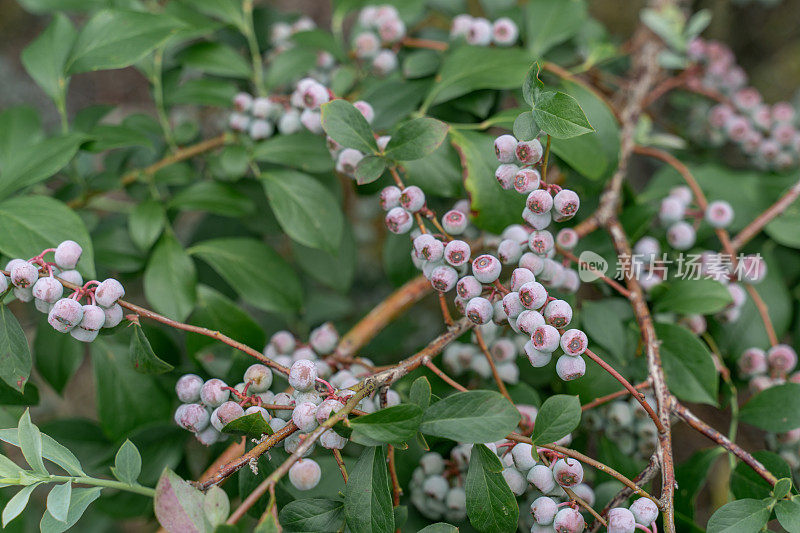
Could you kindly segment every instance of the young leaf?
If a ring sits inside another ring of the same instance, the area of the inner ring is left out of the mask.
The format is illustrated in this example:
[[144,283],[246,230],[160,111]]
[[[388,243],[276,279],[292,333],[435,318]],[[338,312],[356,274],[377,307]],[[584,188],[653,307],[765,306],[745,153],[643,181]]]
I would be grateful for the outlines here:
[[545,444],[554,442],[568,434],[576,428],[580,422],[581,416],[581,405],[577,396],[561,395],[554,395],[547,398],[539,410],[533,432],[532,437],[534,444]]
[[475,444],[472,449],[465,485],[467,514],[471,525],[480,531],[493,533],[514,532],[517,528],[519,509],[515,497],[502,474],[503,466],[499,458],[483,444]]
[[35,483],[30,485],[25,486],[10,499],[3,510],[2,515],[2,526],[5,528],[8,523],[19,515],[26,507],[33,490],[41,484],[39,483]]
[[191,313],[196,301],[196,292],[197,278],[194,263],[172,232],[167,230],[156,245],[144,272],[144,290],[146,298],[157,311],[171,318],[178,320],[183,320]]
[[712,314],[722,310],[732,302],[732,297],[726,286],[717,281],[709,279],[701,279],[697,280],[677,280],[656,300],[655,307],[656,312],[674,312],[682,314],[696,313],[701,314]]
[[274,433],[273,429],[260,413],[250,413],[252,414],[242,416],[228,423],[222,428],[222,432],[237,435],[244,435],[253,438],[259,438],[263,435],[270,435]]
[[430,405],[431,395],[431,387],[430,383],[426,377],[423,376],[418,378],[413,382],[409,392],[409,397],[410,401],[418,405],[420,408],[425,409]]
[[356,167],[355,174],[356,182],[360,185],[371,183],[380,178],[386,168],[386,161],[381,156],[369,155],[359,161]]
[[419,406],[412,404],[402,404],[382,409],[374,413],[355,418],[351,422],[353,433],[356,437],[360,435],[379,442],[398,443],[411,439],[417,432],[423,412]]
[[356,463],[349,473],[348,481],[345,487],[344,512],[347,525],[353,533],[389,533],[395,530],[394,517],[385,454],[382,446],[365,447]]
[[17,430],[18,432],[19,446],[26,460],[33,470],[41,474],[47,474],[42,457],[42,439],[40,431],[31,421],[29,410],[27,409],[20,418]]
[[534,62],[529,68],[523,81],[522,91],[525,102],[532,108],[539,94],[544,88],[544,83],[540,80],[539,75],[541,68],[538,62]]
[[787,531],[800,531],[800,497],[795,496],[788,500],[782,500],[777,502],[775,506],[775,513],[778,520],[782,527]]
[[539,94],[533,108],[533,118],[542,131],[556,138],[570,138],[589,133],[594,131],[578,102],[571,95],[558,91],[547,91]]
[[770,515],[769,501],[750,499],[743,499],[731,502],[718,509],[710,518],[707,528],[707,533],[736,533],[748,531],[760,531],[766,524]]
[[[771,498],[774,488],[745,463],[739,462],[731,475],[730,482],[731,492],[736,499],[759,499]],[[754,458],[762,464],[765,468],[779,479],[788,478],[792,475],[789,467],[782,457],[775,453],[764,450],[759,450],[752,453]]]
[[229,515],[230,509],[230,502],[226,493],[219,486],[214,485],[206,492],[203,503],[205,515],[213,527],[223,524]]
[[305,131],[287,135],[277,135],[256,144],[253,149],[253,157],[256,161],[277,164],[295,168],[306,172],[315,173],[330,172],[333,168],[333,160],[327,148],[324,137]]
[[369,124],[359,110],[346,100],[338,99],[322,105],[321,110],[322,126],[328,136],[344,147],[356,149],[366,154],[376,153],[378,149],[375,139]]
[[160,202],[153,200],[148,200],[137,204],[131,212],[128,218],[128,229],[133,243],[143,251],[147,251],[156,241],[161,234],[166,224],[166,216],[164,208]]
[[528,49],[534,57],[541,57],[554,46],[560,44],[578,33],[585,23],[587,18],[587,8],[584,0],[563,0],[555,3],[549,0],[532,0],[525,5],[527,40]]
[[293,500],[280,509],[279,520],[285,531],[290,532],[308,532],[313,531],[323,533],[335,533],[343,528],[344,516],[344,506],[342,501],[319,498]]
[[679,398],[686,401],[707,403],[716,406],[716,401],[719,376],[707,347],[693,334],[684,327],[672,324],[662,323],[657,323],[655,327],[658,338],[662,340],[661,355],[667,382],[673,393]]
[[65,66],[77,34],[72,24],[67,16],[60,12],[55,14],[50,24],[21,54],[22,63],[28,73],[52,100],[59,101],[65,93],[68,81],[65,75]]
[[127,439],[119,449],[115,457],[115,466],[111,468],[114,476],[119,480],[130,485],[135,485],[141,471],[142,462],[140,454],[136,446],[129,440]]
[[145,374],[159,374],[171,371],[174,367],[161,359],[154,353],[150,343],[141,327],[137,324],[133,324],[133,333],[130,344],[130,354],[133,367],[136,371]]
[[52,517],[61,522],[66,522],[67,520],[71,497],[72,482],[67,482],[63,484],[54,485],[48,494],[46,508]]
[[517,116],[513,124],[513,134],[518,140],[529,141],[539,136],[540,130],[533,117],[533,113],[530,111],[525,111]]
[[520,420],[520,414],[514,406],[499,393],[492,391],[477,390],[455,393],[431,405],[425,410],[422,423],[419,428],[422,433],[442,437],[461,442],[491,442],[502,438],[515,429]]
[[168,531],[193,531],[204,532],[209,529],[204,509],[204,494],[193,487],[168,468],[164,469],[156,487],[154,506],[155,515],[159,523]]
[[411,120],[402,125],[392,136],[384,151],[387,158],[402,161],[421,159],[436,150],[446,138],[449,127],[446,123],[432,118],[424,117]]
[[96,500],[100,495],[102,489],[98,487],[90,488],[75,488],[71,489],[71,496],[66,521],[59,521],[55,519],[49,511],[45,512],[40,522],[40,531],[51,533],[61,533],[72,527],[81,517],[90,504]]
[[30,375],[32,364],[32,359],[28,343],[21,326],[14,315],[5,306],[0,304],[0,355],[0,377],[4,382],[18,391],[23,392],[26,383]]
[[786,383],[765,390],[750,398],[741,408],[740,417],[742,421],[770,432],[781,433],[789,431],[800,426],[800,384],[794,383]]

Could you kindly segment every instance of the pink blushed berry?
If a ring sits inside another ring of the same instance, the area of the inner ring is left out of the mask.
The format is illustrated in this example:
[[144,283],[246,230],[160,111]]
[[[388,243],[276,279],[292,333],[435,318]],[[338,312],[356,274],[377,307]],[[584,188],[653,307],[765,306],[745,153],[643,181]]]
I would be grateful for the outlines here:
[[546,324],[537,327],[533,332],[531,339],[534,348],[540,351],[547,352],[553,352],[559,347],[560,339],[560,335],[556,328],[550,325]]
[[548,365],[552,359],[552,353],[540,351],[534,348],[532,341],[527,341],[524,347],[525,353],[532,367],[536,368],[540,368]]
[[290,135],[299,132],[303,126],[300,117],[300,113],[294,108],[283,113],[277,123],[277,127],[279,132],[284,135]]
[[676,222],[682,219],[685,213],[686,204],[677,198],[672,196],[668,196],[662,200],[659,212],[659,220],[663,223],[667,223]]
[[304,108],[314,110],[330,100],[330,92],[325,86],[313,80],[312,82],[305,84],[301,91],[301,100]]
[[273,381],[273,374],[269,367],[262,364],[253,364],[245,370],[243,377],[244,383],[249,384],[248,391],[250,393],[260,393],[268,391]]
[[229,126],[232,130],[242,132],[246,131],[249,125],[250,121],[250,116],[240,113],[231,113],[228,122]]
[[546,325],[544,318],[538,311],[530,310],[525,310],[517,317],[516,322],[517,328],[522,332],[530,336],[532,336],[536,329],[540,326]]
[[537,163],[541,160],[543,153],[543,147],[538,139],[534,139],[530,141],[519,141],[515,149],[516,158],[523,164],[530,165]]
[[184,403],[193,403],[200,400],[200,391],[204,382],[200,376],[193,374],[184,374],[176,383],[175,388],[176,394],[179,400]]
[[541,181],[540,173],[536,169],[523,168],[518,171],[514,178],[513,188],[520,194],[527,194],[538,189]]
[[607,533],[634,533],[636,526],[636,522],[633,514],[630,510],[620,507],[609,509],[607,516]]
[[779,374],[785,374],[794,369],[797,363],[797,355],[794,349],[788,345],[784,344],[779,344],[771,347],[767,352],[767,362],[770,370]]
[[326,322],[310,332],[309,337],[309,343],[314,351],[319,354],[324,355],[332,353],[336,347],[339,341],[339,333],[331,322]]
[[505,239],[499,243],[497,250],[497,256],[503,265],[512,264],[517,262],[521,256],[522,252],[522,249],[519,243],[511,239]]
[[579,209],[580,205],[580,200],[578,196],[573,190],[563,189],[557,193],[553,199],[553,207],[555,211],[563,217],[571,217],[575,215]]
[[526,204],[529,210],[535,214],[541,215],[550,211],[553,206],[553,198],[549,192],[543,189],[538,189],[531,192],[527,197]]
[[491,303],[488,299],[480,297],[475,297],[468,302],[465,308],[465,314],[469,320],[476,324],[486,324],[492,319],[493,313],[493,307]]
[[518,263],[519,267],[529,270],[535,276],[540,275],[544,267],[544,261],[541,257],[530,252],[527,252],[522,255]]
[[316,417],[317,405],[311,402],[302,402],[297,404],[292,412],[292,420],[298,428],[301,433],[308,433],[314,430],[318,424]]
[[350,148],[345,148],[338,154],[336,165],[336,171],[342,174],[344,174],[350,177],[354,177],[357,165],[362,160],[364,156],[360,151]]
[[323,130],[321,122],[321,112],[310,109],[304,109],[300,115],[300,122],[306,129],[315,134],[322,134]]
[[321,469],[318,463],[312,459],[299,459],[289,470],[289,480],[296,489],[303,491],[312,489],[317,486],[321,478]]
[[495,177],[503,190],[510,190],[514,185],[516,175],[519,171],[519,167],[515,164],[511,163],[506,163],[498,166],[495,172]]
[[251,111],[254,117],[261,119],[276,118],[279,116],[283,109],[281,105],[270,100],[269,98],[260,97],[253,100],[252,110]]
[[490,44],[492,37],[492,27],[490,22],[484,18],[474,18],[471,22],[465,36],[468,43],[477,46],[486,46]]
[[470,260],[471,252],[469,244],[464,241],[458,240],[452,240],[444,248],[443,256],[446,262],[455,267],[459,267],[465,264]]
[[410,213],[401,207],[395,207],[389,210],[385,218],[385,223],[390,232],[397,234],[404,234],[409,232],[413,225],[413,218]]
[[548,525],[552,523],[558,511],[558,506],[554,500],[545,496],[543,496],[536,499],[531,505],[530,509],[537,524],[542,525]]
[[384,43],[394,43],[400,41],[406,33],[406,28],[404,22],[398,18],[393,18],[384,20],[379,23],[378,30],[381,38]]
[[638,499],[631,504],[629,508],[630,511],[633,515],[637,524],[648,526],[657,520],[659,512],[658,507],[653,501],[648,498],[643,497]]
[[425,204],[425,194],[418,186],[409,186],[402,190],[399,201],[401,206],[408,211],[414,213],[423,208]]
[[512,46],[516,41],[519,33],[517,25],[509,18],[503,17],[496,20],[492,25],[493,35],[493,40],[497,45],[504,46]]
[[765,373],[767,370],[767,359],[766,354],[763,350],[753,347],[744,351],[738,360],[738,367],[742,375],[747,376],[751,376]]
[[555,242],[552,234],[546,230],[534,230],[530,235],[528,242],[528,246],[531,251],[539,255],[546,255],[554,248]]
[[269,423],[272,418],[268,410],[260,406],[253,405],[255,406],[251,406],[244,410],[244,416],[250,415],[255,413],[259,413],[262,417],[265,422]]
[[382,75],[388,74],[397,69],[398,63],[397,54],[390,50],[381,50],[373,59],[372,65],[377,74]]
[[583,478],[583,469],[580,462],[572,458],[558,459],[553,466],[553,475],[557,483],[563,487],[572,487],[582,482]]
[[586,370],[586,365],[584,360],[581,356],[575,357],[568,355],[561,355],[556,362],[556,372],[560,379],[564,381],[569,381],[577,379],[583,376]]
[[585,527],[585,521],[580,512],[571,508],[567,507],[560,510],[556,515],[553,522],[553,528],[556,533],[581,533]]
[[443,293],[448,292],[454,288],[458,280],[458,274],[455,269],[449,266],[442,265],[437,267],[431,272],[430,279],[431,284],[434,289]]
[[450,33],[450,38],[453,39],[466,36],[473,21],[473,17],[467,14],[459,14],[453,18]]
[[507,338],[499,338],[492,343],[490,347],[490,351],[495,361],[500,363],[505,362],[513,361],[517,353],[517,348],[515,343],[511,340]]
[[53,303],[60,299],[63,293],[63,285],[53,277],[44,277],[39,279],[33,284],[32,291],[34,298],[41,300],[47,303]]
[[249,135],[254,140],[262,140],[272,136],[274,132],[274,128],[272,124],[265,120],[259,119],[251,122],[249,129]]
[[556,488],[556,483],[551,469],[543,464],[537,464],[529,471],[526,477],[528,482],[535,486],[539,491],[545,494],[549,493]]
[[31,288],[37,281],[39,277],[38,268],[34,265],[25,261],[21,261],[12,266],[9,273],[11,282],[15,287],[23,289]]
[[524,284],[519,290],[519,296],[523,306],[528,309],[539,309],[546,303],[548,295],[547,291],[541,283],[535,281],[531,281]]
[[587,336],[583,331],[576,329],[570,329],[565,331],[560,340],[560,346],[566,355],[574,356],[578,356],[584,353],[588,346],[588,340]]
[[492,283],[497,280],[501,272],[502,268],[500,261],[495,257],[489,254],[485,254],[477,257],[472,263],[473,276],[482,283]]
[[457,210],[450,210],[444,214],[441,221],[444,229],[448,234],[455,235],[460,235],[466,229],[468,221],[467,215]]
[[531,271],[526,268],[517,268],[512,271],[510,279],[510,287],[511,291],[519,291],[524,284],[535,280],[535,275]]
[[507,484],[511,490],[516,496],[520,496],[525,492],[527,485],[525,478],[517,469],[512,466],[510,466],[503,469],[502,474]]
[[723,228],[729,226],[734,217],[734,213],[733,209],[729,203],[721,200],[717,200],[708,204],[705,213],[705,219],[713,228]]
[[354,53],[357,58],[362,59],[372,58],[376,56],[380,49],[380,40],[373,32],[360,32],[353,40]]
[[253,102],[253,97],[247,93],[241,92],[236,94],[233,100],[233,104],[235,109],[240,112],[246,112],[250,110],[252,106]]
[[210,420],[215,429],[221,432],[225,426],[234,420],[244,416],[244,408],[235,401],[226,401],[216,408],[211,415]]
[[316,365],[315,367],[314,362],[306,359],[301,359],[292,364],[288,378],[289,385],[296,390],[305,392],[313,389],[317,376]]
[[545,307],[543,314],[547,323],[559,329],[566,327],[571,322],[573,314],[571,306],[565,300],[552,300]]
[[97,337],[99,330],[103,327],[105,319],[105,314],[102,307],[94,305],[86,305],[82,306],[83,314],[82,318],[78,325],[70,331],[70,335],[77,340],[84,342],[91,342]]
[[82,252],[82,247],[76,242],[71,240],[67,240],[60,243],[56,249],[54,255],[56,264],[60,269],[65,270],[74,269],[80,259]]
[[372,123],[374,116],[374,111],[371,105],[364,101],[359,100],[353,103],[353,106],[357,108],[361,112],[362,116],[366,119],[368,123]]
[[195,433],[203,431],[209,426],[210,418],[209,413],[204,406],[196,403],[190,403],[179,406],[175,414],[175,422],[182,428]]
[[226,402],[230,396],[230,391],[224,388],[228,386],[221,379],[213,378],[206,381],[201,388],[200,393],[200,399],[207,407],[215,408]]
[[754,284],[760,283],[766,275],[767,269],[766,260],[758,255],[749,255],[742,258],[742,259],[738,265],[739,275],[741,280],[747,283]]
[[504,296],[502,300],[502,307],[507,317],[516,318],[525,310],[520,300],[519,294],[516,292],[510,292]]
[[672,247],[678,250],[686,250],[690,248],[694,245],[696,237],[696,233],[693,227],[688,223],[684,221],[679,221],[670,226],[667,231],[667,241]]
[[399,206],[399,202],[401,194],[401,190],[395,186],[388,186],[381,190],[379,203],[382,209],[386,211]]
[[660,245],[657,239],[647,236],[637,241],[633,249],[634,255],[645,263],[652,263],[661,253]]
[[125,291],[120,282],[113,278],[109,278],[100,283],[95,290],[95,300],[97,304],[103,307],[111,307],[121,298],[125,295]]
[[549,211],[542,214],[537,214],[533,212],[525,206],[521,216],[527,223],[535,229],[540,230],[547,228],[549,226],[553,219],[552,213]]
[[79,324],[83,317],[83,308],[80,303],[73,299],[63,298],[54,303],[48,315],[48,322],[53,328],[62,333],[67,333]]
[[497,158],[500,163],[514,163],[516,158],[515,152],[517,140],[514,136],[507,134],[496,137],[494,143],[495,153]]
[[122,321],[123,317],[123,310],[119,304],[115,304],[110,307],[106,308],[102,308],[105,315],[105,319],[103,327],[108,329],[112,328],[116,326]]
[[343,403],[333,398],[331,398],[323,401],[317,408],[315,415],[318,424],[322,424],[326,422],[331,415],[336,413],[344,407]]
[[474,276],[464,276],[457,282],[456,289],[458,295],[462,298],[468,300],[480,295],[482,291],[482,285]]
[[421,234],[413,240],[413,249],[418,258],[427,261],[438,261],[443,257],[445,248],[443,243],[430,234]]

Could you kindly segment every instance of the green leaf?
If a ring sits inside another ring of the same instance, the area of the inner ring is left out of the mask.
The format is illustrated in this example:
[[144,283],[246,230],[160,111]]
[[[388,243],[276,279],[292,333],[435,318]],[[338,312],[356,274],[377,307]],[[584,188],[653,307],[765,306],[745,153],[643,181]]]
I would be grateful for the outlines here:
[[262,183],[271,207],[282,229],[295,241],[306,246],[335,252],[341,241],[344,218],[337,200],[330,191],[317,180],[305,174],[290,170],[276,170],[262,173]]
[[676,512],[685,515],[690,519],[694,517],[695,502],[698,494],[706,483],[712,467],[724,450],[721,446],[697,451],[690,458],[675,466],[676,480],[678,486],[675,492],[675,506]]
[[383,174],[387,166],[384,158],[376,155],[368,155],[360,160],[356,167],[355,176],[357,184],[362,185],[374,182]]
[[787,496],[791,490],[792,486],[792,480],[787,477],[783,477],[778,480],[773,488],[772,493],[773,498],[777,499],[781,499]]
[[197,279],[194,263],[171,231],[167,231],[162,236],[154,248],[144,273],[144,293],[148,301],[156,311],[176,320],[182,321],[191,313],[196,301],[196,289]]
[[136,205],[129,215],[128,220],[128,229],[133,243],[143,251],[149,250],[161,234],[166,224],[166,215],[164,209],[160,203],[154,200],[147,200]]
[[539,94],[533,109],[533,118],[543,132],[557,138],[569,138],[579,136],[594,131],[577,100],[568,94],[558,91],[547,91]]
[[740,420],[770,432],[781,433],[800,427],[800,384],[794,383],[786,383],[762,391],[749,399],[742,407],[740,411]]
[[90,134],[94,139],[85,145],[85,150],[93,152],[100,152],[117,148],[132,147],[143,147],[153,150],[154,146],[151,138],[145,130],[124,124],[98,124],[91,130]]
[[90,488],[72,488],[71,495],[66,521],[62,522],[55,519],[49,511],[45,512],[40,522],[40,531],[50,533],[61,533],[67,530],[76,524],[90,504],[99,498],[102,489],[98,487]]
[[577,34],[585,24],[588,15],[584,0],[564,0],[556,2],[549,0],[533,0],[527,3],[525,10],[525,29],[527,37],[526,41],[529,50],[533,56],[538,57],[542,56],[554,46],[563,42]]
[[47,502],[46,506],[47,510],[53,518],[61,522],[67,522],[68,514],[70,504],[72,483],[67,481],[66,483],[53,486],[47,497]]
[[770,508],[768,502],[752,499],[743,499],[731,502],[718,509],[710,518],[707,528],[707,533],[732,533],[755,532],[760,531],[766,524],[770,515]]
[[411,120],[402,125],[392,136],[384,151],[387,158],[402,161],[421,159],[435,151],[446,138],[449,127],[446,123],[432,118],[424,117]]
[[[80,463],[73,453],[49,436],[45,434],[41,434],[42,448],[42,457],[51,461],[67,471],[70,475],[77,476],[85,476],[86,474],[82,469]],[[19,436],[17,428],[0,429],[0,440],[8,443],[14,446],[20,446]]]
[[655,328],[657,336],[662,342],[660,352],[666,378],[671,391],[681,400],[716,405],[719,377],[708,349],[697,337],[684,327],[672,324],[656,323]]
[[83,133],[70,133],[49,138],[31,145],[23,147],[17,152],[12,154],[4,166],[3,171],[0,175],[0,198],[5,197],[17,190],[40,182],[52,176],[69,163],[75,155],[79,147],[87,138]]
[[288,87],[300,78],[302,74],[308,72],[316,67],[317,57],[317,52],[308,48],[300,47],[294,47],[283,51],[271,58],[269,67],[266,72],[265,78],[265,82],[267,89],[273,89],[279,87]]
[[230,512],[230,502],[228,497],[224,490],[217,485],[214,485],[206,491],[204,499],[204,512],[211,525],[215,527],[224,524]]
[[350,471],[344,494],[344,513],[347,525],[353,533],[389,533],[395,530],[394,517],[385,454],[382,446],[365,447],[356,463]]
[[186,67],[210,74],[238,78],[249,78],[251,74],[251,67],[249,62],[235,50],[228,45],[218,42],[200,42],[192,45],[183,50],[176,56],[176,60]]
[[416,185],[423,189],[427,196],[439,196],[449,198],[461,197],[464,193],[462,170],[458,154],[450,143],[442,143],[434,152],[423,158],[416,160],[403,162],[403,166],[406,170],[405,181],[406,185]]
[[27,47],[22,51],[21,60],[28,73],[51,99],[57,102],[63,99],[68,81],[65,74],[65,66],[77,34],[69,18],[62,13],[56,13],[48,27]]
[[28,503],[31,493],[41,483],[35,483],[24,487],[13,496],[8,502],[2,512],[2,524],[4,528],[11,521],[23,512]]
[[253,214],[256,209],[253,200],[246,195],[236,190],[230,185],[212,181],[201,181],[183,189],[173,197],[169,206],[177,209],[195,211],[205,211],[223,216],[234,217],[242,217]]
[[271,248],[264,243],[251,238],[220,238],[201,242],[189,249],[189,253],[198,256],[209,264],[222,277],[230,284],[245,301],[258,308],[267,311],[289,311],[298,310],[302,303],[302,289],[298,278],[287,262]]
[[274,431],[260,412],[242,416],[230,422],[223,427],[222,432],[237,435],[243,435],[247,437],[259,438],[263,435],[272,435]]
[[694,313],[708,315],[722,310],[732,303],[732,297],[726,286],[717,281],[709,279],[688,280],[678,279],[655,301],[655,312],[674,312],[682,314],[689,314]]
[[279,521],[287,533],[302,532],[334,533],[342,529],[344,518],[344,504],[340,501],[321,498],[293,500],[281,508],[279,515]]
[[430,106],[450,100],[479,89],[510,89],[517,88],[528,70],[531,61],[527,52],[518,48],[499,48],[468,46],[457,46],[445,57],[437,77],[438,82],[432,87],[422,106],[422,110],[427,110]]
[[431,395],[431,387],[430,383],[426,377],[423,376],[418,378],[413,382],[409,392],[409,397],[410,401],[418,405],[420,408],[425,409],[430,405]]
[[764,230],[772,239],[782,245],[797,249],[800,248],[800,234],[797,230],[800,225],[800,203],[795,201],[780,215],[767,224]]
[[474,444],[472,450],[465,484],[467,513],[471,525],[479,531],[492,533],[513,532],[517,529],[519,510],[515,497],[502,474],[503,466],[499,458],[483,444]]
[[[592,301],[584,301],[581,305],[581,321],[583,328],[591,340],[597,343],[611,353],[619,363],[626,362],[626,334],[622,316],[617,312],[619,300],[609,299]],[[630,305],[626,302],[622,302],[626,306]]]
[[175,87],[165,95],[165,101],[168,105],[181,104],[191,104],[221,107],[229,106],[237,91],[235,83],[229,80],[200,78],[196,79],[187,80]]
[[150,343],[140,325],[133,324],[134,333],[131,337],[130,346],[130,351],[131,361],[134,369],[143,374],[159,374],[171,371],[175,368],[161,359],[154,352]]
[[520,415],[515,406],[499,393],[494,391],[477,390],[456,393],[430,405],[424,412],[423,421],[419,428],[422,433],[446,438],[460,442],[491,442],[503,438],[515,429],[520,420]]
[[554,442],[567,435],[577,427],[580,422],[582,412],[580,402],[577,396],[561,395],[554,395],[547,398],[538,411],[532,437],[534,444],[545,444]]
[[297,264],[312,278],[319,282],[340,292],[344,293],[351,287],[355,274],[357,255],[357,247],[353,230],[349,223],[345,220],[341,242],[337,250],[333,253],[323,250],[307,247],[292,240],[292,251]]
[[[739,462],[731,475],[730,480],[731,492],[736,499],[743,499],[748,498],[759,499],[770,498],[774,488],[745,463]],[[788,477],[792,476],[789,466],[780,456],[775,453],[763,450],[753,452],[753,457],[778,478]]]
[[237,0],[185,0],[185,2],[202,13],[234,26],[242,27],[244,23],[244,15],[241,2]]
[[421,78],[432,75],[437,71],[441,62],[441,54],[433,50],[417,50],[407,54],[403,61],[402,68],[404,78],[409,79]]
[[168,531],[187,531],[205,532],[209,530],[208,522],[205,516],[203,493],[193,487],[168,468],[165,468],[157,484],[153,506],[158,522]]
[[37,110],[29,106],[17,106],[4,110],[0,115],[0,169],[4,170],[7,165],[22,151],[32,145],[39,143],[43,138],[43,132]]
[[[264,331],[242,307],[238,305],[219,292],[205,285],[198,285],[198,298],[195,310],[191,316],[190,323],[218,331],[251,346],[262,346],[266,343]],[[206,336],[198,334],[188,333],[186,339],[186,349],[189,354],[195,356],[204,348],[210,345],[218,345],[217,341]]]
[[288,135],[277,135],[255,144],[253,150],[253,156],[256,161],[281,165],[296,168],[305,172],[316,173],[330,172],[334,168],[334,163],[328,150],[324,137],[305,131]]
[[32,359],[28,343],[23,330],[16,318],[5,305],[0,305],[0,377],[5,383],[22,393],[29,378],[32,366]]
[[27,408],[20,418],[17,429],[20,449],[27,462],[33,470],[41,474],[46,474],[48,473],[44,465],[42,457],[42,439],[40,431],[31,421],[29,410]]
[[81,30],[72,49],[67,69],[70,74],[106,69],[118,69],[134,64],[163,42],[183,26],[181,22],[163,14],[153,14],[145,12],[104,9],[94,14]]
[[775,513],[778,520],[781,525],[786,531],[793,532],[800,531],[800,500],[798,496],[794,496],[789,500],[778,501],[775,507]]
[[350,421],[354,437],[362,436],[381,443],[402,443],[414,437],[422,419],[423,411],[419,406],[412,404],[401,404],[380,410],[370,414],[355,418]]
[[513,124],[513,134],[518,140],[529,141],[537,137],[541,130],[534,120],[532,111],[526,111],[518,115]]
[[458,533],[459,529],[455,526],[445,523],[439,522],[427,526],[419,531],[418,533]]
[[376,153],[378,149],[374,136],[369,124],[360,111],[350,103],[341,99],[337,99],[322,105],[321,110],[322,127],[328,136],[344,147],[356,149],[367,154]]
[[52,198],[43,196],[21,196],[8,199],[0,202],[0,252],[11,257],[32,257],[46,248],[54,248],[60,243],[68,239],[76,241],[84,249],[77,268],[87,279],[95,278],[93,246],[84,222],[76,213],[61,202]]
[[525,198],[514,191],[504,191],[493,177],[498,164],[494,151],[492,136],[475,132],[452,129],[450,133],[450,140],[460,156],[464,173],[464,183],[470,202],[473,223],[480,228],[498,234],[508,225],[518,223],[525,204]]
[[119,481],[132,485],[136,483],[141,472],[142,462],[140,454],[136,446],[129,440],[127,439],[119,449],[115,457],[115,466],[111,468],[114,475]]

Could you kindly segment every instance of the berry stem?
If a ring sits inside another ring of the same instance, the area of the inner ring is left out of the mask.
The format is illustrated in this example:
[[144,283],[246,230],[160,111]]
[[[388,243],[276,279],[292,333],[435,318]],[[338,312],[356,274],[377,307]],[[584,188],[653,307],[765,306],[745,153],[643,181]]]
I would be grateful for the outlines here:
[[778,200],[759,215],[736,235],[733,239],[731,243],[732,248],[737,251],[741,248],[761,231],[767,224],[786,210],[800,195],[800,181],[798,181]]
[[400,503],[400,498],[402,491],[399,482],[397,474],[395,458],[395,448],[393,445],[389,444],[387,448],[387,456],[388,468],[390,476],[392,489],[392,497],[393,507],[398,507]]
[[[621,390],[595,399],[581,406],[581,410],[584,411],[588,410],[616,399],[630,394],[629,390],[626,388]],[[651,384],[649,379],[648,379],[634,386],[636,390],[650,387]]]
[[475,328],[474,331],[477,343],[487,360],[491,369],[493,377],[501,394],[507,398],[512,404],[514,403],[507,389],[498,372],[492,356],[485,342],[481,328]]
[[333,449],[333,455],[335,459],[343,478],[345,485],[348,481],[348,476],[343,458],[339,449]]
[[439,301],[441,310],[446,327],[451,327],[453,324],[453,320],[448,307],[446,297],[444,293],[439,293],[438,296]]

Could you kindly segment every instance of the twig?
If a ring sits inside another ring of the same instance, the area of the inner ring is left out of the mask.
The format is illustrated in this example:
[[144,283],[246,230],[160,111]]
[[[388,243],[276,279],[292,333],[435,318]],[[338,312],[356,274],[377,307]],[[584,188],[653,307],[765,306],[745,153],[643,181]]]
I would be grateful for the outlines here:
[[[650,458],[648,464],[643,471],[638,474],[632,481],[637,485],[643,485],[651,480],[659,471],[658,452],[655,452]],[[613,497],[600,513],[605,517],[610,509],[617,507],[625,502],[630,498],[632,491],[629,487],[625,486]],[[587,528],[588,531],[593,532],[597,531],[601,523],[596,521]]]
[[203,473],[199,478],[198,483],[202,483],[208,480],[228,463],[238,457],[245,453],[245,448],[246,438],[242,437],[237,439],[231,444],[226,449]]
[[773,347],[779,343],[774,326],[769,316],[768,307],[766,303],[752,284],[745,284],[745,288],[753,301],[758,311],[764,325],[770,343]]
[[447,327],[453,326],[453,320],[448,307],[446,298],[444,293],[440,292],[439,291],[438,296],[439,302],[444,322]]
[[424,364],[426,367],[452,387],[462,392],[469,390],[451,378],[441,370],[437,367],[428,359]]
[[513,402],[507,389],[498,372],[492,356],[484,339],[480,328],[475,328],[474,332],[478,346],[486,358],[491,370],[494,379],[501,394],[507,398],[512,404]]
[[739,250],[765,227],[771,221],[785,211],[800,195],[800,181],[798,181],[778,200],[771,206],[759,215],[736,235],[733,239],[731,244],[734,250]]
[[569,251],[557,246],[556,248],[558,253],[583,268],[591,272],[599,279],[603,281],[626,298],[630,298],[630,292],[620,284],[614,280],[609,278],[599,271],[595,269],[587,263],[581,260]]
[[427,39],[421,39],[408,37],[404,37],[401,42],[403,46],[414,48],[420,48],[441,51],[446,51],[449,46],[447,42],[445,42]]
[[388,468],[390,476],[392,489],[392,495],[393,507],[398,507],[400,503],[401,490],[397,474],[395,460],[395,450],[394,446],[390,444],[388,447],[387,456]]
[[[586,411],[616,399],[630,394],[629,390],[626,388],[616,392],[597,398],[581,406],[582,411]],[[636,390],[647,388],[651,386],[650,380],[648,379],[634,386]]]
[[336,461],[344,480],[345,484],[348,482],[348,476],[343,458],[339,449],[333,449],[333,455]]

